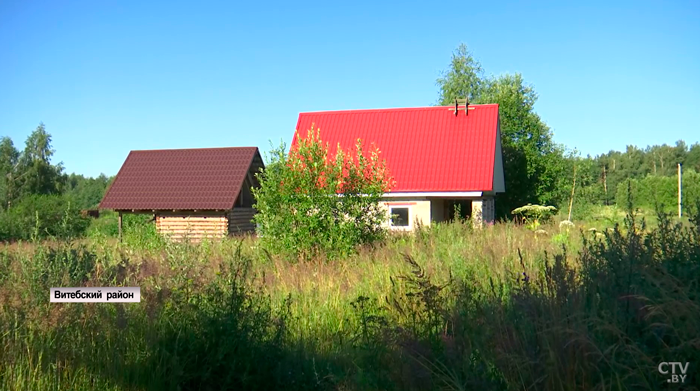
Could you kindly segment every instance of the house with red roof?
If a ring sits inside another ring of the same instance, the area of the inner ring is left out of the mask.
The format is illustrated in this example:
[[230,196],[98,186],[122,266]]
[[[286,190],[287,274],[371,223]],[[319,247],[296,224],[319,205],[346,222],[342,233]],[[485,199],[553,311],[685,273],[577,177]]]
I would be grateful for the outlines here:
[[410,230],[420,224],[427,226],[435,222],[448,221],[456,217],[455,213],[460,213],[460,217],[470,217],[475,224],[492,223],[495,219],[495,198],[497,194],[505,192],[505,186],[499,124],[499,108],[497,104],[474,105],[457,103],[453,106],[312,112],[300,113],[292,146],[294,149],[299,135],[304,136],[310,128],[318,129],[321,141],[333,148],[338,145],[344,150],[351,149],[359,138],[365,146],[375,145],[380,151],[395,182],[395,186],[383,196],[383,205],[387,210],[387,225],[393,229]]
[[265,166],[257,147],[152,150],[141,150],[131,151],[102,200],[98,208],[117,211],[119,215],[119,231],[121,237],[123,213],[153,214],[158,232],[177,240],[187,239],[197,241],[206,238],[219,238],[231,234],[254,232],[255,227],[252,221],[255,213],[251,189],[260,185],[254,175]]

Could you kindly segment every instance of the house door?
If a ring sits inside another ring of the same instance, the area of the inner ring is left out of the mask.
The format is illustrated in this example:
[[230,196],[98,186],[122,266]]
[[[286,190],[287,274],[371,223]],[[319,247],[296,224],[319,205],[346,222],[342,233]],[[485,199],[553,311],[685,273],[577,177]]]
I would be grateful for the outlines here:
[[461,200],[446,200],[444,204],[445,208],[444,216],[446,216],[448,221],[453,221],[457,215],[462,219],[466,219],[471,217],[472,207],[472,200],[459,199]]

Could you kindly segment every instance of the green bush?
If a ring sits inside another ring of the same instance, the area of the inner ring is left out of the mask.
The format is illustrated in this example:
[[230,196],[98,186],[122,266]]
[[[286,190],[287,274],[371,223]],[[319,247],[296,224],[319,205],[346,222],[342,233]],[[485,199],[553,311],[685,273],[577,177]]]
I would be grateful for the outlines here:
[[71,197],[58,195],[31,195],[23,198],[8,210],[0,214],[0,241],[40,239],[50,237],[59,238],[81,237],[86,231],[90,223],[89,218],[82,216],[80,211],[76,207]]
[[91,220],[90,225],[87,231],[88,236],[102,235],[108,237],[118,237],[118,216],[116,212],[108,211],[101,211],[99,218]]
[[374,243],[384,237],[386,231],[381,227],[386,215],[379,205],[380,198],[389,187],[390,180],[384,162],[379,160],[379,151],[375,149],[367,157],[363,152],[360,140],[353,151],[346,153],[339,148],[333,157],[329,152],[328,145],[322,144],[319,132],[311,129],[305,139],[299,139],[298,147],[291,150],[287,157],[284,146],[272,151],[270,162],[264,172],[258,175],[261,185],[260,189],[253,189],[258,213],[255,218],[263,246],[275,253],[298,259],[307,260],[322,254],[329,258],[341,257],[350,254],[358,244]]
[[165,243],[165,238],[158,234],[154,220],[154,216],[150,214],[133,214],[127,213],[123,215],[123,237],[125,244],[132,247],[142,249],[152,249],[157,248]]
[[[141,214],[123,213],[122,227],[123,241],[128,246],[140,249],[150,249],[157,248],[165,243],[163,236],[158,234],[154,221],[153,215],[149,214]],[[118,222],[118,214],[113,211],[102,211],[98,219],[92,219],[89,227],[87,231],[87,236],[94,239],[105,238],[117,238],[119,233]]]

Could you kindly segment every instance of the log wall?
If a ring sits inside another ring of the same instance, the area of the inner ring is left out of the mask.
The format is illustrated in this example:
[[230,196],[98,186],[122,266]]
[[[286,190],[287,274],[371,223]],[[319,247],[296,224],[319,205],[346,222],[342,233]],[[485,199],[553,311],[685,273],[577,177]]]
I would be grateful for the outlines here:
[[158,212],[156,215],[156,228],[159,233],[178,241],[186,238],[193,241],[199,241],[205,238],[209,238],[213,239],[222,238],[226,235],[228,226],[228,218],[224,212]]
[[229,234],[233,235],[251,233],[255,233],[255,225],[252,220],[256,212],[254,208],[234,207],[228,214],[228,230]]

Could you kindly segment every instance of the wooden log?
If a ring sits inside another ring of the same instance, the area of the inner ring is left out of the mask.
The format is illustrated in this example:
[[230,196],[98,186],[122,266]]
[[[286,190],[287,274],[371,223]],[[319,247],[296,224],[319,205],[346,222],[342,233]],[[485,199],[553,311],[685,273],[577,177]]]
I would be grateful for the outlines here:
[[228,234],[235,234],[255,232],[255,225],[252,220],[256,212],[254,208],[245,208],[242,207],[238,208],[233,208],[228,215]]
[[226,235],[227,221],[226,216],[220,213],[212,212],[199,212],[195,215],[180,213],[163,213],[157,216],[157,229],[159,233],[168,237],[172,240],[179,241],[186,239],[194,242],[199,241],[205,238],[216,239],[222,238]]

